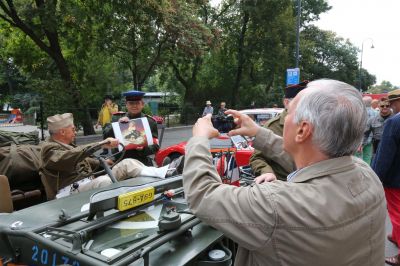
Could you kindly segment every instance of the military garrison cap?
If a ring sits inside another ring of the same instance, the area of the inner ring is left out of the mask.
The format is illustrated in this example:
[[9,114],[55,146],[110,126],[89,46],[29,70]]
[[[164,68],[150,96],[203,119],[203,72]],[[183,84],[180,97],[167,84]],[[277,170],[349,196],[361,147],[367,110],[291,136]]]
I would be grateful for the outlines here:
[[65,128],[73,125],[73,117],[72,113],[65,113],[63,114],[57,114],[53,116],[47,117],[47,119],[48,129],[51,131],[55,131],[59,129]]
[[145,94],[145,93],[141,91],[132,90],[130,91],[124,92],[123,95],[124,96],[126,97],[126,101],[137,101],[142,99]]
[[390,91],[388,94],[388,100],[391,101],[395,100],[400,99],[400,89],[395,89],[397,90]]
[[285,98],[289,98],[287,99],[293,98],[302,90],[306,87],[309,82],[310,81],[306,80],[298,84],[291,85],[285,88]]

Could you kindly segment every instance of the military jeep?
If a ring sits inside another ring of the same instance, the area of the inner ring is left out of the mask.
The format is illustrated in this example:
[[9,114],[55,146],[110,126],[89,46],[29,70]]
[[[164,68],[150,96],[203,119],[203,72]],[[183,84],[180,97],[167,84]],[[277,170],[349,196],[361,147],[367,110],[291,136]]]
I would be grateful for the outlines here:
[[34,265],[170,265],[231,265],[233,260],[232,254],[235,249],[235,244],[224,237],[222,233],[203,223],[190,212],[184,200],[181,175],[164,180],[145,177],[140,177],[113,184],[109,187],[75,194],[62,199],[54,200],[8,214],[4,213],[0,214],[0,255],[3,259],[3,263],[11,263]]

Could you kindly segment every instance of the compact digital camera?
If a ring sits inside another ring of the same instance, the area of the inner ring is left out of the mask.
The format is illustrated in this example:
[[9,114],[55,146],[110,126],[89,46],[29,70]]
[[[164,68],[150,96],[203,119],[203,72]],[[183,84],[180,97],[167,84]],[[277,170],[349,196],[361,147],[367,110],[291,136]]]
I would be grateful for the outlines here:
[[212,123],[214,128],[215,128],[221,133],[226,133],[235,128],[236,125],[235,125],[233,116],[227,115],[223,115],[225,116],[216,116],[212,118]]

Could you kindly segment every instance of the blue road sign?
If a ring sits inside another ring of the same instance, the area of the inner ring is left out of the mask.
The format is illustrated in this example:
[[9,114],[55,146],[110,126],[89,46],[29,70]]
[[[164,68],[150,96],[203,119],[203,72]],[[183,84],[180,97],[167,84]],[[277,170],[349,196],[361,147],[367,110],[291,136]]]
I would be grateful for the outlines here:
[[286,86],[297,84],[300,82],[300,72],[299,68],[295,68],[291,69],[287,69],[286,72]]

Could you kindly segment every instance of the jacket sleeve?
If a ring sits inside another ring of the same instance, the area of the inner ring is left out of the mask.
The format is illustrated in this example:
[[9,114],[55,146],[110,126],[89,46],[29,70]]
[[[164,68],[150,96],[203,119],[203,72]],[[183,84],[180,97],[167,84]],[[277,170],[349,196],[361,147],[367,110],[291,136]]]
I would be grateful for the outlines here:
[[372,122],[373,118],[369,118],[367,122],[366,131],[365,129],[363,140],[367,139],[371,133],[372,131]]
[[[253,153],[250,158],[250,164],[251,168],[257,177],[258,176],[267,173],[272,173],[276,175],[271,165],[268,164],[267,160],[268,160],[263,154],[261,151],[255,149]],[[267,129],[271,122],[270,122],[263,126]],[[277,121],[279,122],[279,118]]]
[[[63,171],[70,171],[72,166],[76,166],[80,162],[92,154],[94,145],[90,144],[73,148],[74,149],[67,150],[61,149],[59,145],[55,144],[47,144],[42,149],[42,157],[43,167],[50,170]],[[101,147],[97,148],[100,149]]]
[[98,124],[102,124],[102,119],[103,115],[102,114],[104,110],[103,109],[103,104],[98,114],[98,118],[97,122]]
[[283,169],[289,173],[294,171],[296,168],[292,157],[283,150],[283,138],[275,134],[270,130],[265,128],[261,128],[257,134],[255,138],[253,143],[253,147],[261,152],[263,156],[278,163]]
[[267,159],[263,156],[262,152],[258,150],[254,150],[254,151],[250,158],[250,164],[251,168],[257,177],[258,176],[267,173],[271,173],[275,174],[271,166],[267,163]]
[[116,104],[111,104],[113,105],[109,108],[111,116],[113,115],[111,114],[118,112],[118,105]]
[[261,249],[271,237],[278,219],[272,193],[268,191],[268,186],[239,187],[223,184],[212,163],[212,159],[209,149],[209,143],[207,138],[203,137],[193,137],[186,146],[185,165],[183,175],[183,184],[187,201],[192,212],[204,222],[216,228],[241,245],[250,250]]
[[400,120],[390,119],[386,121],[380,143],[379,144],[378,150],[372,164],[372,168],[380,179],[384,184],[391,178],[388,174],[388,171],[393,163],[397,163],[395,159],[396,159],[396,155],[399,144],[400,128]]

